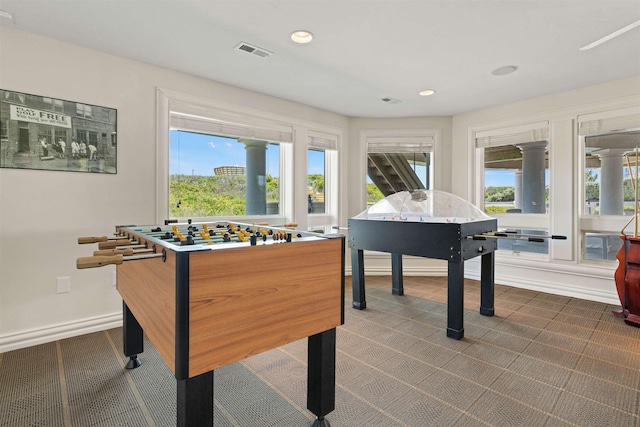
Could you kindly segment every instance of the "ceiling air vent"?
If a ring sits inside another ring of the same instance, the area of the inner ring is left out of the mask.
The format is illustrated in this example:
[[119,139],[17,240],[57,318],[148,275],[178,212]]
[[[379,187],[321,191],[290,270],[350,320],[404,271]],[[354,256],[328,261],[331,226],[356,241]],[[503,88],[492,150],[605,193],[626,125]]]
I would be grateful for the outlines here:
[[389,97],[388,97],[380,99],[383,101],[389,104],[397,104],[401,102],[400,100]]
[[273,52],[268,51],[268,50],[257,47],[244,42],[240,42],[235,48],[237,50],[251,54],[261,58],[265,59],[273,55]]

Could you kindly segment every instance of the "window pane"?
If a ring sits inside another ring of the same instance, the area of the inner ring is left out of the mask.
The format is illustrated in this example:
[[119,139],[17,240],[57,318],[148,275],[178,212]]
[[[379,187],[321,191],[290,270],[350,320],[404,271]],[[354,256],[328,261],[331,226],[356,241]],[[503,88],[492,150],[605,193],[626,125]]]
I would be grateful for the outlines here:
[[[541,242],[531,241],[526,237],[522,238],[514,239],[498,239],[497,241],[499,250],[511,251],[516,253],[520,252],[524,252],[540,254],[549,254],[549,246],[548,239],[544,239]],[[539,230],[515,229],[508,229],[509,232],[534,236],[539,235],[545,236],[548,232]]]
[[368,173],[367,186],[367,202],[369,206],[389,195],[402,191],[412,191],[418,189],[432,189],[432,175],[433,153],[428,152],[424,153],[368,153],[367,168]]
[[619,234],[614,235],[601,233],[584,233],[584,243],[585,241],[584,256],[585,259],[593,260],[616,261],[616,256],[622,245],[622,240]]
[[548,157],[546,150],[546,140],[515,145],[508,145],[484,148],[484,208],[486,213],[540,213],[544,214],[548,212],[549,188],[549,180]]
[[270,215],[279,213],[280,188],[279,183],[280,159],[280,146],[275,143],[237,139],[212,135],[173,130],[170,133],[170,172],[169,207],[171,217],[241,216],[248,215]]
[[308,149],[308,154],[308,213],[316,214],[321,213],[325,213],[325,152],[321,150]]
[[[585,215],[633,215],[635,202],[631,172],[635,178],[636,173],[635,156],[633,152],[638,143],[638,132],[627,132],[614,134],[584,137],[586,158],[585,163],[585,192],[584,196],[585,204]],[[625,153],[629,154],[628,161]]]

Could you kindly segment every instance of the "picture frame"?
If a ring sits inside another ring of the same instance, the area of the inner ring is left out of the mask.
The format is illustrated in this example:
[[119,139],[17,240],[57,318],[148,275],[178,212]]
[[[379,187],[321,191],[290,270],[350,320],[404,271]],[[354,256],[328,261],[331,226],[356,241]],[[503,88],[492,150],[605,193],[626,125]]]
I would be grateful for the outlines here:
[[117,174],[117,110],[113,108],[8,90],[0,89],[0,168]]

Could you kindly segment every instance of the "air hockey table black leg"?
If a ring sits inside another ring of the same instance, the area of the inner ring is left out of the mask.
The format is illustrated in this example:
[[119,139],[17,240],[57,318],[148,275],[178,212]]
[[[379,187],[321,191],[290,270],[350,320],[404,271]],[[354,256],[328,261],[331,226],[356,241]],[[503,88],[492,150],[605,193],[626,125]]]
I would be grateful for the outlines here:
[[334,328],[308,337],[308,358],[307,393],[307,408],[317,416],[316,420],[312,423],[312,427],[330,427],[329,421],[324,417],[335,409],[335,373],[336,351],[336,329]]
[[129,360],[125,366],[126,369],[134,369],[141,365],[141,362],[137,356],[144,351],[143,330],[137,320],[124,301],[123,302],[123,352],[126,357],[129,357]]
[[447,337],[459,340],[464,337],[464,326],[463,322],[464,306],[464,261],[456,262],[448,261],[448,278],[447,327]]
[[400,296],[404,295],[403,282],[402,254],[398,253],[391,253],[392,277],[392,294]]
[[365,288],[364,263],[363,250],[353,249],[351,251],[352,277],[352,307],[356,309],[362,310],[366,308]]
[[481,289],[480,314],[487,316],[493,316],[495,311],[494,306],[494,280],[495,252],[490,252],[492,253],[483,254],[481,258]]

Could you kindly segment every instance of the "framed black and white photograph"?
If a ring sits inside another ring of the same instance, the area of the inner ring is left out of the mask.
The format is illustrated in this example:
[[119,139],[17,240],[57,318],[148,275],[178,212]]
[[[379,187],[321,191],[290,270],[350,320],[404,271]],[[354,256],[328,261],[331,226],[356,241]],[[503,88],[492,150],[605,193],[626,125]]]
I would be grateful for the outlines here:
[[117,174],[117,110],[112,108],[24,93],[0,89],[0,168],[9,168],[32,169]]

